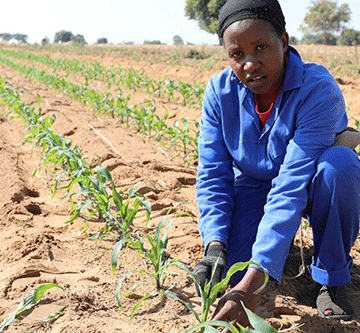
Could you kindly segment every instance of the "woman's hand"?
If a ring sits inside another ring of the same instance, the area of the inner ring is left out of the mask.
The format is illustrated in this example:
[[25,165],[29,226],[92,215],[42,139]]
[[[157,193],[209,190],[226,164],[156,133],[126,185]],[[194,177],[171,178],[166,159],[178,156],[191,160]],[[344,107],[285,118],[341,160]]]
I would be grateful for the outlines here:
[[[213,320],[218,320],[230,322],[235,326],[237,322],[244,327],[249,326],[250,324],[241,302],[246,306],[245,307],[253,311],[259,298],[262,293],[254,294],[263,284],[265,279],[265,274],[260,270],[250,267],[241,281],[220,299],[214,314]],[[221,333],[231,333],[226,327]]]
[[[213,277],[211,284],[211,288],[222,280],[222,276],[224,271],[226,267],[226,248],[224,244],[220,242],[213,241],[209,245],[206,254],[201,261],[197,263],[194,269],[193,273],[198,277],[200,284],[200,288],[203,290],[205,284]],[[200,295],[200,291],[199,286],[195,282],[196,290],[199,297]],[[213,273],[213,271],[216,267],[216,269]]]
[[[235,290],[231,290],[220,299],[214,314],[213,320],[219,320],[229,322],[236,326],[236,323],[238,323],[245,327],[249,326],[249,322],[245,312],[241,303],[241,301],[246,305],[246,297],[243,292]],[[221,332],[226,333],[230,333],[230,331],[226,328]]]

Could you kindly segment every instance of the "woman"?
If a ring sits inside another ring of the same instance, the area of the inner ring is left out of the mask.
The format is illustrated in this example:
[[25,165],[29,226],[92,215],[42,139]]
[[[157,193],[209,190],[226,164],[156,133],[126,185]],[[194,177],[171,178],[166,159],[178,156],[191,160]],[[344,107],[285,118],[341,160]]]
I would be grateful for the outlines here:
[[[200,126],[199,151],[199,164],[197,182],[197,199],[200,215],[198,223],[205,249],[204,257],[194,269],[202,284],[209,280],[214,264],[219,261],[214,276],[214,283],[220,280],[232,263],[253,260],[267,269],[272,279],[280,281],[284,265],[291,243],[303,216],[307,217],[313,229],[314,247],[313,263],[309,268],[313,278],[319,285],[318,310],[321,315],[341,319],[350,319],[353,313],[352,309],[346,298],[345,284],[350,281],[350,269],[352,262],[349,251],[359,232],[359,196],[356,190],[360,184],[360,164],[356,153],[348,147],[334,145],[336,135],[344,131],[347,121],[343,96],[334,79],[324,67],[316,64],[305,64],[296,50],[289,45],[289,38],[285,28],[285,20],[279,3],[275,0],[228,0],[220,11],[218,33],[227,55],[230,67],[211,78],[206,90]],[[249,267],[245,273],[235,274],[230,282],[232,290],[220,299],[214,319],[248,324],[241,305],[241,300],[247,308],[253,310],[260,295],[257,291],[264,281],[264,272],[254,267]]]

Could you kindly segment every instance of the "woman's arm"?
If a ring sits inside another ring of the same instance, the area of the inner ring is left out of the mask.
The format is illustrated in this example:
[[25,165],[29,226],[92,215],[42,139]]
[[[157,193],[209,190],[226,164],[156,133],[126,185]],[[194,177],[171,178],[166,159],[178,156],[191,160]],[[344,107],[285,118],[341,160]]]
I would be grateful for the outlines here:
[[211,79],[205,92],[203,106],[203,113],[200,121],[199,154],[199,163],[197,181],[197,191],[196,198],[200,215],[198,222],[198,227],[206,249],[210,241],[218,241],[227,244],[229,227],[233,205],[232,197],[234,189],[234,175],[232,167],[233,161],[224,142],[222,127],[222,121],[220,115],[220,104]]

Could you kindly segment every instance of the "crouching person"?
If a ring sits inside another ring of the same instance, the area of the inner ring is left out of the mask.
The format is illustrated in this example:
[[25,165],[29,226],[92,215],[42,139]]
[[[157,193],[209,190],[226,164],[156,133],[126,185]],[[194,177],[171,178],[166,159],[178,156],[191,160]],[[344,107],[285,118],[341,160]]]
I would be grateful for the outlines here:
[[[340,319],[350,319],[353,314],[344,286],[350,279],[351,258],[349,252],[359,232],[359,215],[360,162],[353,148],[359,143],[358,133],[349,134],[343,96],[331,74],[321,65],[304,63],[296,50],[290,46],[283,13],[277,0],[228,0],[220,11],[218,35],[227,55],[230,67],[212,77],[206,88],[200,125],[198,174],[197,179],[197,201],[200,214],[198,225],[205,249],[204,257],[193,269],[203,285],[209,278],[217,261],[214,283],[218,282],[234,263],[253,260],[267,269],[272,279],[280,281],[284,265],[293,238],[300,225],[302,216],[306,216],[313,230],[314,251],[313,262],[309,269],[313,278],[318,284],[317,308],[320,315]],[[256,267],[250,267],[244,272],[237,272],[230,280],[231,290],[219,300],[214,319],[240,323],[245,327],[248,323],[240,302],[253,311],[260,295],[257,291],[264,281],[264,272]]]

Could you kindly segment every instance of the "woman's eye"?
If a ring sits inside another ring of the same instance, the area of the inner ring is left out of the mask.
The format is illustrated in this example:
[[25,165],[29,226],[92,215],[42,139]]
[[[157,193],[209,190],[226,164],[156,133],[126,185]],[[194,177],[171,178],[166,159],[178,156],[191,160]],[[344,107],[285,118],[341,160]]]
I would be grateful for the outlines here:
[[237,51],[235,53],[234,51],[231,55],[231,57],[236,58],[241,57],[242,53],[243,52]]
[[268,46],[265,44],[259,44],[258,47],[259,50],[265,50]]

